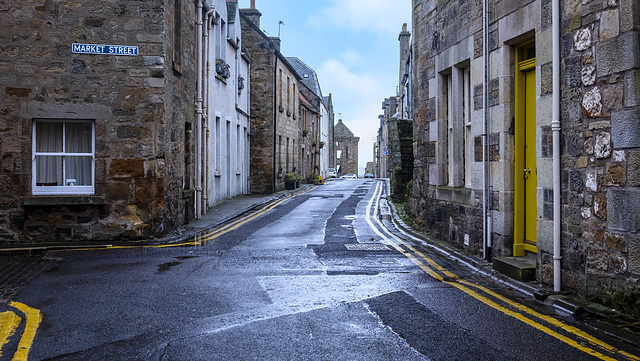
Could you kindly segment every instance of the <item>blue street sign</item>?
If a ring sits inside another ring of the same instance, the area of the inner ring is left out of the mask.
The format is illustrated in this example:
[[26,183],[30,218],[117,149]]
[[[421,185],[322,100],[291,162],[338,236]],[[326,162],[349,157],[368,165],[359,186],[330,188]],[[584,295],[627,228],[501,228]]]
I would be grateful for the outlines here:
[[138,55],[138,47],[136,46],[105,45],[99,44],[80,44],[72,43],[72,53],[91,54],[120,55],[128,55],[133,56]]

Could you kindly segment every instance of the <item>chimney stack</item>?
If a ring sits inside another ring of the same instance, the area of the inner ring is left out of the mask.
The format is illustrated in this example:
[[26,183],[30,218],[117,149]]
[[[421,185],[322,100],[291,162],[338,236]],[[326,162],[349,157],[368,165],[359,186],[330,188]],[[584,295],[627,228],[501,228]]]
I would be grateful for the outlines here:
[[261,15],[262,15],[260,11],[256,9],[255,4],[255,0],[251,0],[251,5],[250,9],[240,9],[240,12],[248,18],[256,27],[260,28],[260,21]]
[[280,50],[281,43],[281,39],[278,37],[270,37],[270,40],[274,43],[275,49],[275,50],[279,52]]

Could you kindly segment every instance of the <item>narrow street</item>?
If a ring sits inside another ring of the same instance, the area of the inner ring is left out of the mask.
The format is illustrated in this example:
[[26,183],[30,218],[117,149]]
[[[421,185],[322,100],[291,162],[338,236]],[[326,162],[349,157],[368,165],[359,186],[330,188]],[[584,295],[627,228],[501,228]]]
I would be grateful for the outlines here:
[[378,204],[385,196],[385,182],[378,180],[337,180],[276,201],[221,227],[169,247],[137,247],[114,249],[53,251],[45,255],[51,266],[18,291],[11,303],[0,303],[0,360],[11,360],[28,352],[28,360],[598,360],[639,360],[637,348],[600,335],[584,332],[574,320],[556,315],[551,307],[522,298],[519,294],[502,289],[466,268],[434,253],[428,246],[394,228],[392,222],[379,219]]

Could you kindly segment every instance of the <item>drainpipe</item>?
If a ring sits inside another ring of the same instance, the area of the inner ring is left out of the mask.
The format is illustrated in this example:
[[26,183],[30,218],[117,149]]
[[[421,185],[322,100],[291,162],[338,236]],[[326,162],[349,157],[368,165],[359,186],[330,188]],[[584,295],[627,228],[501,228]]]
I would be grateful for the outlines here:
[[201,177],[202,171],[202,164],[201,160],[202,156],[201,152],[202,134],[202,123],[203,105],[202,90],[203,74],[202,63],[203,53],[202,49],[203,27],[203,4],[205,0],[197,1],[196,9],[197,19],[197,26],[196,43],[197,47],[196,51],[197,57],[196,61],[197,67],[196,111],[196,165],[195,169],[196,177],[196,196],[195,194],[196,211],[195,218],[200,220],[202,213],[202,181]]
[[483,0],[484,10],[484,32],[483,37],[484,59],[484,133],[483,140],[484,144],[483,161],[484,172],[483,185],[483,190],[484,194],[483,201],[485,223],[485,244],[484,257],[486,261],[491,261],[492,257],[492,216],[491,212],[492,206],[491,181],[490,154],[489,140],[490,128],[489,94],[490,70],[489,47],[488,43],[489,39],[489,7],[488,0]]
[[203,129],[204,139],[204,153],[203,157],[204,179],[202,202],[205,213],[209,208],[208,200],[209,186],[209,143],[210,135],[208,126],[209,122],[209,97],[210,75],[210,34],[212,26],[212,22],[214,11],[214,6],[212,5],[205,15],[207,29],[204,33],[204,44],[205,48],[204,55],[204,60],[202,65],[206,71],[204,77],[204,93],[203,97],[204,101],[203,109],[204,125]]
[[275,193],[277,192],[277,161],[276,163],[277,155],[277,127],[278,97],[277,92],[278,86],[277,82],[278,66],[278,51],[274,49],[275,60],[274,71],[274,94],[273,117],[273,172],[272,181],[273,183],[272,188],[272,192]]
[[559,0],[552,0],[552,62],[553,82],[552,86],[553,94],[552,117],[553,151],[553,192],[554,216],[553,220],[554,224],[554,253],[553,257],[554,263],[554,292],[561,292],[561,225],[560,174],[560,132],[561,128],[560,115],[560,7]]

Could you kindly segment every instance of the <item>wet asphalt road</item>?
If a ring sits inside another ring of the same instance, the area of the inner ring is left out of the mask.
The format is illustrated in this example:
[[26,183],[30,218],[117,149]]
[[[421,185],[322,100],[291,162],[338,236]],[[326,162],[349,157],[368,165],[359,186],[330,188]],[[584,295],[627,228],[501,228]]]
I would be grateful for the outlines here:
[[[482,302],[448,283],[436,280],[381,237],[380,225],[372,220],[375,201],[382,183],[376,180],[337,180],[292,198],[260,217],[199,247],[153,248],[56,252],[48,256],[59,261],[19,291],[16,300],[41,311],[42,319],[29,353],[29,360],[585,360],[596,359],[583,351]],[[429,254],[439,264],[463,278],[475,278],[468,270]],[[10,349],[17,347],[17,338],[12,338],[4,348],[0,360],[10,360]]]

